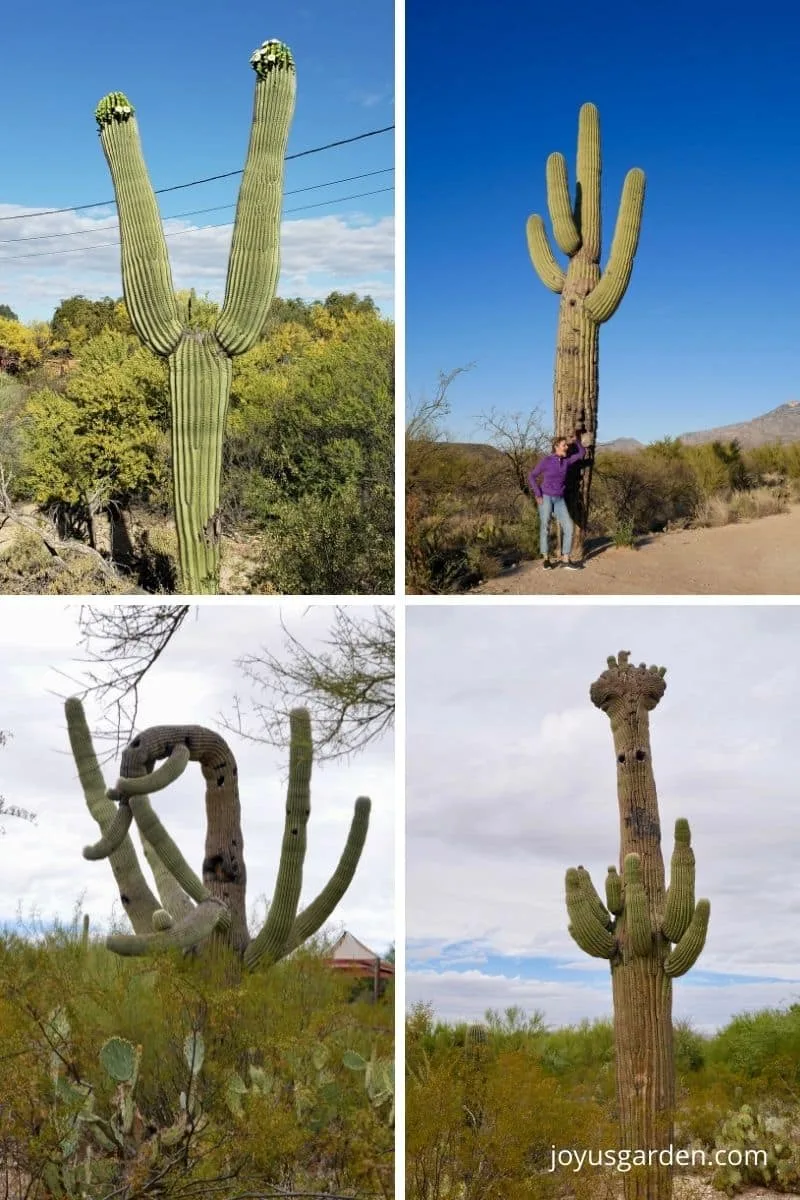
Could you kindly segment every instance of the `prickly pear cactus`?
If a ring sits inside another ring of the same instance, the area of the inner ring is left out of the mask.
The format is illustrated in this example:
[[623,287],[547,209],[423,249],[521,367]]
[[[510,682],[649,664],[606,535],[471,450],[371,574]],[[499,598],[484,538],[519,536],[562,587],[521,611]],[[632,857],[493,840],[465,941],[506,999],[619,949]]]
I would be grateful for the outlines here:
[[713,1177],[713,1186],[731,1196],[752,1186],[768,1188],[782,1192],[796,1192],[800,1190],[800,1129],[797,1111],[784,1114],[771,1114],[755,1111],[745,1104],[738,1112],[732,1114],[720,1125],[715,1142],[715,1149],[727,1155],[730,1150],[737,1151],[741,1162],[737,1166],[726,1163],[718,1167]]
[[[672,979],[686,973],[698,958],[705,942],[710,908],[708,900],[695,901],[695,862],[687,820],[676,821],[669,889],[665,885],[660,822],[649,735],[649,715],[665,694],[665,668],[630,665],[628,651],[608,659],[608,667],[590,688],[591,701],[610,718],[616,761],[621,844],[619,869],[610,865],[605,883],[605,905],[583,865],[566,872],[566,901],[571,936],[586,954],[608,960],[611,967],[618,1098],[622,1147],[666,1150],[674,1140],[675,1072],[672,1032]],[[672,1174],[668,1166],[655,1165],[624,1174],[625,1200],[671,1200]]]

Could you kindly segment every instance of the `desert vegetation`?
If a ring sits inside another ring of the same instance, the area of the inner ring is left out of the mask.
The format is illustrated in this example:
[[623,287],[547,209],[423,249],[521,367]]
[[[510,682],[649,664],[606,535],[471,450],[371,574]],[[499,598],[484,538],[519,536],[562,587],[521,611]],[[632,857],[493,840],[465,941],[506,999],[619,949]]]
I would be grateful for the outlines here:
[[326,941],[319,938],[268,971],[251,972],[233,984],[206,962],[172,953],[144,960],[113,954],[77,915],[70,924],[34,922],[0,935],[0,1192],[2,1200],[46,1200],[50,1198],[219,1197],[326,1195],[354,1198],[393,1195],[393,1019],[391,989],[376,1003],[325,964]]
[[[10,308],[0,324],[0,593],[169,593],[183,590],[173,509],[168,365],[138,340],[122,300],[91,301],[77,295],[61,302],[48,323],[22,324]],[[229,593],[386,593],[393,589],[393,362],[394,330],[369,297],[332,293],[323,303],[275,299],[254,347],[233,359],[229,410],[222,454],[220,505],[221,591]],[[220,306],[186,291],[175,298],[185,328],[200,332],[214,329]]]
[[[443,377],[432,400],[420,404],[409,422],[406,440],[406,561],[408,589],[413,592],[454,592],[468,589],[514,563],[539,557],[539,515],[527,483],[528,472],[542,455],[549,452],[550,437],[540,414],[492,414],[484,422],[488,440],[482,444],[452,442],[446,435],[447,390],[451,377]],[[685,445],[678,439],[664,438],[631,453],[599,447],[595,450],[585,552],[604,544],[634,547],[641,538],[657,532],[720,525],[783,512],[800,498],[800,443],[772,443],[745,449],[736,441]]]
[[[548,1027],[541,1013],[527,1014],[517,1008],[488,1012],[478,1027],[437,1019],[431,1005],[417,1004],[406,1021],[407,1057],[407,1196],[412,1200],[491,1200],[572,1195],[579,1198],[618,1195],[622,1175],[608,1168],[561,1166],[553,1173],[552,1148],[571,1148],[597,1154],[618,1147],[619,1109],[615,1086],[616,1057],[612,1022],[606,1019]],[[729,1196],[753,1186],[800,1193],[800,1003],[740,1014],[714,1033],[698,1031],[688,1020],[675,1022],[674,1047],[676,1079],[674,1149],[695,1153],[678,1175],[699,1178]],[[766,1150],[766,1162],[712,1163],[713,1152]],[[482,1044],[474,1035],[481,1028]]]

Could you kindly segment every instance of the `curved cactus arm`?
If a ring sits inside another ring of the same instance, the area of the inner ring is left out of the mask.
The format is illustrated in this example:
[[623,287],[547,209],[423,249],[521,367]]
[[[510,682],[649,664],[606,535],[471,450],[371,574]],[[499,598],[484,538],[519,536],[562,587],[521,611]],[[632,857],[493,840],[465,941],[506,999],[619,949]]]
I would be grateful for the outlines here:
[[615,916],[619,916],[623,910],[622,880],[615,866],[609,865],[605,886],[606,894],[606,904],[609,911]]
[[534,213],[527,221],[526,229],[528,248],[533,266],[542,281],[548,289],[558,294],[562,292],[566,279],[566,273],[557,262],[549,242],[542,217]]
[[280,269],[280,232],[285,154],[294,107],[296,86],[295,65],[289,48],[279,41],[271,40],[262,45],[250,59],[257,76],[250,142],[238,200],[228,270],[224,303],[215,330],[217,339],[229,355],[241,354],[251,348],[261,336],[278,281]]
[[555,241],[564,254],[570,256],[577,251],[581,244],[581,234],[574,217],[569,193],[568,172],[566,161],[562,154],[554,153],[547,158],[546,169],[547,200]]
[[566,874],[566,901],[568,913],[570,919],[569,932],[580,948],[593,957],[609,959],[616,953],[617,941],[597,917],[595,908],[590,897],[586,894],[580,873],[576,868],[569,868]]
[[302,875],[306,849],[306,828],[310,812],[310,782],[313,756],[310,719],[306,709],[294,709],[290,715],[290,757],[285,826],[278,874],[272,899],[266,921],[261,931],[248,945],[244,955],[245,966],[252,967],[265,958],[269,964],[281,957],[294,925],[302,886]]
[[627,854],[623,866],[624,894],[624,911],[634,954],[648,955],[652,947],[652,932],[650,922],[647,897],[641,875],[641,862],[638,854]]
[[197,906],[188,917],[163,931],[138,936],[111,935],[106,940],[106,945],[109,950],[121,956],[138,956],[151,954],[170,949],[188,950],[201,945],[217,928],[226,928],[230,921],[230,914],[226,906],[219,900],[209,897]]
[[122,248],[122,276],[126,307],[138,336],[155,354],[166,357],[177,347],[183,332],[178,315],[168,254],[157,203],[144,161],[133,107],[122,93],[116,92],[103,97],[95,112],[102,145],[112,177],[118,211]]
[[662,924],[662,933],[671,942],[678,942],[690,926],[695,907],[695,858],[691,845],[690,825],[686,819],[680,818],[675,823],[675,844],[671,860],[670,875],[670,884],[667,894],[665,912]]
[[176,921],[180,921],[191,913],[194,909],[194,903],[156,853],[149,841],[140,831],[140,837],[145,857],[153,875],[160,900],[163,909],[168,911]]
[[597,107],[591,103],[586,103],[580,108],[577,153],[576,219],[582,245],[591,262],[599,263],[601,248],[601,197],[600,193],[601,171],[601,159],[599,117]]
[[705,944],[710,913],[710,902],[706,899],[699,899],[689,927],[667,957],[664,964],[665,973],[673,978],[683,975],[694,965]]
[[[68,698],[65,703],[65,712],[71,749],[78,772],[88,810],[104,835],[118,815],[118,808],[107,796],[106,785],[96,757],[82,702],[77,698]],[[142,871],[130,836],[125,836],[118,848],[108,858],[126,912],[136,933],[145,933],[149,930],[152,913],[160,906]]]
[[362,853],[368,829],[371,801],[365,797],[359,797],[356,802],[355,809],[345,847],[333,875],[323,889],[305,909],[297,915],[281,956],[288,954],[316,933],[329,918],[350,885]]
[[178,744],[172,750],[165,763],[160,767],[145,775],[136,777],[120,777],[114,789],[110,789],[109,797],[114,800],[120,796],[127,797],[145,795],[162,790],[181,776],[185,770],[190,760],[190,750],[185,744]]
[[133,816],[141,833],[148,841],[156,854],[184,891],[199,904],[210,898],[210,894],[200,879],[188,864],[181,852],[163,825],[146,796],[132,796],[129,800]]
[[583,866],[579,865],[577,871],[583,893],[591,907],[593,914],[603,927],[610,930],[613,924],[611,916],[594,886],[589,873]]
[[626,175],[609,260],[600,280],[584,300],[584,309],[591,319],[598,323],[606,322],[616,311],[625,293],[632,273],[634,258],[638,246],[645,192],[645,174],[640,169],[634,168]]
[[109,857],[118,849],[127,835],[132,822],[132,813],[127,803],[119,803],[115,817],[97,843],[85,846],[83,850],[83,857],[90,861],[94,861]]

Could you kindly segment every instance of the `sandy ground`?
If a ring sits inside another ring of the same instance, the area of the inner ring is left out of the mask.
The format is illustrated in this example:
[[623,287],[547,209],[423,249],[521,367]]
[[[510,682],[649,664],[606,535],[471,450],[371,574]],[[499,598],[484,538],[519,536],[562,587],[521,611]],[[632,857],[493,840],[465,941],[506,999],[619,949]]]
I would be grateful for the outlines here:
[[800,505],[795,505],[786,513],[717,528],[679,531],[641,539],[636,549],[617,549],[611,545],[589,548],[583,571],[543,570],[541,560],[526,562],[475,588],[471,594],[529,595],[800,595]]

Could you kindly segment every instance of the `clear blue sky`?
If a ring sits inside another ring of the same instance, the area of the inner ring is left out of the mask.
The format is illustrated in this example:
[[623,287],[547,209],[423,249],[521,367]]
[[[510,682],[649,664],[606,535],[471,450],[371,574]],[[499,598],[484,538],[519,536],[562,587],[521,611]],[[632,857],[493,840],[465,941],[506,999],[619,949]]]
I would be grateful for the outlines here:
[[530,263],[525,238],[526,217],[537,211],[547,219],[544,166],[549,152],[564,152],[574,182],[578,110],[588,100],[599,107],[603,158],[603,265],[607,259],[624,175],[635,165],[648,177],[642,234],[629,289],[618,311],[600,330],[600,441],[626,435],[646,440],[754,417],[800,395],[800,191],[798,39],[800,18],[795,5],[766,0],[740,19],[728,4],[679,0],[668,6],[626,2],[553,4],[467,3],[454,21],[452,6],[441,0],[406,0],[407,45],[414,49],[407,78],[407,373],[411,403],[433,391],[438,372],[475,362],[452,386],[450,432],[458,438],[480,439],[474,415],[493,407],[510,412],[542,408],[549,427],[559,297],[545,289]]
[[[394,18],[392,0],[346,0],[334,7],[319,0],[265,5],[246,0],[222,9],[203,0],[141,1],[111,9],[95,0],[70,7],[47,0],[37,5],[17,5],[3,20],[3,71],[0,75],[0,111],[4,112],[0,216],[31,208],[58,208],[106,200],[114,195],[92,114],[99,99],[110,90],[124,90],[136,109],[150,176],[156,189],[243,167],[248,140],[255,78],[248,61],[253,50],[270,36],[289,43],[298,67],[298,100],[288,154],[394,123]],[[391,223],[395,194],[387,192],[293,213],[297,207],[393,186],[394,176],[389,173],[285,198],[286,219],[294,226],[284,246],[281,294],[308,294],[331,287],[381,290],[381,307],[391,309]],[[115,231],[96,229],[116,216],[112,208],[0,224],[0,297],[25,319],[48,317],[61,295],[119,293],[117,249],[60,256],[56,251],[116,240]],[[285,187],[290,191],[394,166],[393,134],[389,133],[289,163]],[[177,284],[215,292],[223,284],[230,230],[210,231],[169,241]],[[240,181],[238,177],[160,197],[164,218],[202,208],[235,204]],[[233,208],[180,220],[175,227],[216,225],[233,220]],[[90,235],[10,244],[6,240],[83,229]],[[22,253],[46,256],[19,260]]]

